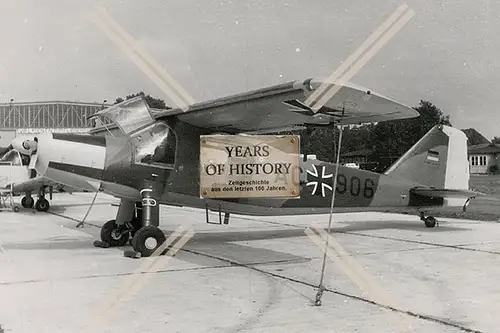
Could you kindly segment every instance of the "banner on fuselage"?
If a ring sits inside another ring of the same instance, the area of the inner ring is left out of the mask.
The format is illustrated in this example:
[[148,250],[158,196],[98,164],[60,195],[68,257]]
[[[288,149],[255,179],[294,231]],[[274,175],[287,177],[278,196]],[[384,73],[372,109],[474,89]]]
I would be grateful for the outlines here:
[[256,198],[260,197],[277,198],[281,197],[296,198],[300,197],[300,136],[296,135],[206,135],[200,137],[200,198]]

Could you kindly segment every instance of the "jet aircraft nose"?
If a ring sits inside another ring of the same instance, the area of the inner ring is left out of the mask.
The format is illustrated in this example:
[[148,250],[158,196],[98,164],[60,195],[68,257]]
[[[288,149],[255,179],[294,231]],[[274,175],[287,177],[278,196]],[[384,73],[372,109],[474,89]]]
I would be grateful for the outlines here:
[[106,153],[106,138],[98,136],[74,134],[44,133],[38,136],[37,152],[32,158],[36,159],[34,167],[39,174],[54,181],[74,188],[92,191],[96,191],[100,188],[100,184],[105,163]]

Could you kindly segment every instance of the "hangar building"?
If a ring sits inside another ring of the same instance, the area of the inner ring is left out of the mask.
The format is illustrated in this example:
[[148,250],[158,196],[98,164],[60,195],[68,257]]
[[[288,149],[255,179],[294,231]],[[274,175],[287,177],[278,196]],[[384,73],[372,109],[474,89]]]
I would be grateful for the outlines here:
[[88,121],[87,117],[104,108],[110,106],[102,103],[91,103],[64,101],[43,101],[41,102],[15,102],[0,104],[0,147],[5,147],[9,145],[14,137],[28,135],[43,132],[87,132],[94,127],[94,121]]

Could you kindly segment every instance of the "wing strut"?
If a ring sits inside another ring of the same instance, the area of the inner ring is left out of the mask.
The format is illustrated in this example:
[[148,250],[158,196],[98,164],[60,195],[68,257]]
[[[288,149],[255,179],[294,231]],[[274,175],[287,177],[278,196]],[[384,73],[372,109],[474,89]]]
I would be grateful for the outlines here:
[[[327,253],[329,245],[329,241],[331,230],[332,219],[334,203],[335,203],[336,190],[338,174],[340,161],[340,155],[342,140],[344,126],[340,125],[338,145],[337,146],[336,157],[335,178],[334,176],[332,195],[330,211],[329,216],[329,220],[323,258],[321,274],[320,281],[317,292],[316,297],[315,306],[321,306],[321,298],[325,288],[323,284],[325,269]],[[339,123],[344,119],[345,108],[343,108],[341,116]],[[333,137],[335,138],[335,134]]]

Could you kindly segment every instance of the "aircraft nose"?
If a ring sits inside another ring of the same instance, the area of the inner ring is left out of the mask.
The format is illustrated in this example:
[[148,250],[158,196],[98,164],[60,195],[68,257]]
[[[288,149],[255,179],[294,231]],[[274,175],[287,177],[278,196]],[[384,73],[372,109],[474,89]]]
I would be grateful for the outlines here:
[[34,167],[39,174],[60,183],[76,188],[94,191],[99,189],[105,164],[106,150],[106,138],[98,136],[73,134],[47,133],[42,133],[38,138],[37,153],[31,158],[35,158]]
[[26,137],[17,137],[12,140],[11,144],[12,148],[23,154],[30,155],[33,150],[36,150],[36,144],[37,144],[33,139]]

